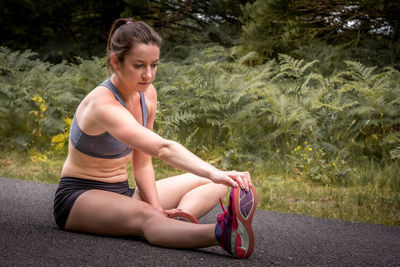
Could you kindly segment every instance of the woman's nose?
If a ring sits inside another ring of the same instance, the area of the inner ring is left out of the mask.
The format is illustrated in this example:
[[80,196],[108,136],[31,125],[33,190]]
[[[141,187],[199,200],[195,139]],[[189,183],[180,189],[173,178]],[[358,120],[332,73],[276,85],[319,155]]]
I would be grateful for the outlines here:
[[143,74],[143,78],[147,80],[152,78],[152,76],[151,67],[147,67],[144,72]]

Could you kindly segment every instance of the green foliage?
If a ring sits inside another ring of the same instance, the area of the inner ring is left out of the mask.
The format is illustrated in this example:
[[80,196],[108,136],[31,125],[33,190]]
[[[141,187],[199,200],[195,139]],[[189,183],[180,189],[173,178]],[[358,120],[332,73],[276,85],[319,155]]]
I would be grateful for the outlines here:
[[199,42],[213,42],[226,45],[232,45],[238,38],[240,31],[240,26],[239,17],[241,14],[241,6],[247,2],[246,0],[205,0],[201,1],[189,0],[185,1],[167,0],[149,0],[145,1],[129,0],[123,0],[126,4],[125,9],[121,16],[132,16],[137,20],[144,20],[153,26],[163,37],[167,41],[168,45],[191,44]]
[[400,58],[399,21],[397,14],[400,9],[399,1],[316,1],[302,0],[298,1],[286,0],[257,0],[244,5],[241,20],[243,24],[240,45],[244,47],[246,51],[255,51],[264,57],[264,59],[277,58],[279,54],[286,54],[308,60],[318,59],[324,62],[325,73],[333,68],[329,65],[334,65],[335,69],[345,59],[353,61],[358,61],[364,64],[382,66],[390,65],[399,68],[398,59]]
[[109,30],[112,21],[122,16],[131,16],[136,20],[143,20],[150,24],[164,39],[161,55],[169,60],[181,60],[190,52],[186,49],[195,44],[208,45],[212,43],[227,47],[238,46],[241,56],[247,65],[261,64],[272,58],[278,59],[280,53],[308,61],[319,60],[322,73],[330,75],[333,69],[342,68],[344,60],[356,61],[369,66],[392,66],[399,69],[400,50],[398,13],[400,9],[400,1],[362,0],[355,1],[263,0],[209,0],[203,1],[187,0],[183,1],[169,0],[118,0],[88,1],[66,0],[59,1],[3,0],[0,4],[0,43],[14,50],[23,50],[30,49],[38,53],[37,57],[55,63],[67,60],[74,63],[77,56],[84,59],[88,59],[94,56],[103,57]]
[[[163,135],[183,142],[197,152],[210,156],[214,162],[219,162],[225,167],[231,167],[241,162],[263,162],[272,157],[289,157],[287,167],[318,182],[348,183],[345,178],[352,170],[349,161],[353,159],[372,159],[379,162],[391,158],[396,160],[400,141],[399,124],[400,106],[399,72],[392,68],[378,69],[365,66],[357,62],[345,61],[345,67],[328,76],[320,73],[318,69],[318,61],[297,60],[287,55],[279,55],[279,62],[271,61],[265,64],[248,67],[238,62],[248,63],[251,56],[247,55],[235,59],[235,51],[218,47],[211,49],[206,49],[194,59],[192,65],[169,62],[160,66],[156,86],[159,90],[160,109],[156,129]],[[310,150],[301,150],[306,153],[292,152],[307,141]],[[212,155],[206,154],[209,150],[218,152]]]
[[209,0],[205,1],[145,0],[113,0],[91,1],[65,0],[56,1],[32,0],[2,0],[0,4],[0,44],[15,50],[31,49],[39,54],[42,59],[56,63],[66,60],[73,62],[76,56],[86,59],[95,56],[104,57],[109,28],[113,21],[121,17],[132,17],[136,20],[143,20],[150,24],[161,34],[165,41],[164,50],[172,49],[175,45],[202,42],[215,42],[227,45],[236,44],[239,37],[241,24],[238,19],[241,14],[241,5],[247,2],[246,0]]
[[73,65],[62,63],[55,65],[32,59],[36,54],[29,51],[21,52],[13,52],[6,48],[0,46],[0,105],[1,109],[0,122],[0,134],[2,138],[1,146],[6,146],[12,148],[19,148],[43,150],[49,148],[52,137],[65,131],[65,125],[64,120],[72,117],[77,105],[87,92],[107,76],[104,59],[95,58],[91,60],[76,59],[79,64]]
[[241,39],[241,44],[247,47],[248,50],[255,51],[268,58],[274,57],[278,53],[289,50],[288,45],[282,38],[289,14],[291,13],[288,1],[272,0],[266,1],[256,1],[252,3],[247,3],[243,8],[243,13],[241,18],[243,25]]
[[[318,183],[349,184],[353,183],[350,178],[357,170],[351,167],[354,162],[398,162],[400,141],[400,73],[392,67],[383,68],[369,67],[354,61],[343,61],[343,67],[329,75],[321,73],[319,68],[320,62],[316,60],[307,61],[280,54],[278,59],[262,64],[257,63],[257,54],[251,53],[241,57],[237,47],[229,49],[219,46],[201,48],[197,46],[190,53],[190,58],[180,61],[161,62],[154,84],[158,90],[159,108],[155,123],[155,131],[167,138],[177,140],[207,160],[225,168],[235,168],[242,165],[267,166],[271,160],[279,162],[287,175],[307,179]],[[0,99],[1,113],[0,122],[1,146],[12,148],[20,147],[31,150],[32,158],[40,160],[40,152],[65,153],[70,120],[80,100],[106,77],[105,59],[78,60],[78,64],[72,65],[64,63],[54,65],[31,59],[35,55],[28,51],[22,53],[0,48]]]

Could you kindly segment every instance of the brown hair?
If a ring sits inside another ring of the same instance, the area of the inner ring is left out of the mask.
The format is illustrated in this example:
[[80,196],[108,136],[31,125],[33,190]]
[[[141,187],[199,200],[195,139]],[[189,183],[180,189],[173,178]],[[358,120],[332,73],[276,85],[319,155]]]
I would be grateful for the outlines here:
[[128,18],[121,18],[114,21],[111,27],[108,40],[107,47],[107,67],[110,72],[114,71],[111,64],[110,56],[113,52],[117,57],[120,62],[123,62],[126,55],[134,45],[141,43],[146,44],[152,44],[161,47],[162,39],[149,25],[142,21],[138,21],[132,22],[132,19]]

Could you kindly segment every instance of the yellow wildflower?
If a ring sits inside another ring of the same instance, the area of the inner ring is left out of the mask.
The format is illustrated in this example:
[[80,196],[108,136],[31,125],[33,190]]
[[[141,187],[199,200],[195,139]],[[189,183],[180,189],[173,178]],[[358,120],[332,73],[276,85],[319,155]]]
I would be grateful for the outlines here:
[[54,136],[53,136],[51,140],[52,145],[53,144],[63,142],[65,142],[66,139],[65,134],[59,134]]
[[38,115],[38,111],[34,110],[33,110],[28,113],[30,114],[35,114],[33,115],[37,117]]
[[71,118],[67,118],[65,119],[64,120],[65,124],[69,127],[67,128],[71,127],[72,123],[72,119]]
[[40,105],[40,108],[42,112],[46,111],[47,108],[45,104],[44,103],[43,101]]

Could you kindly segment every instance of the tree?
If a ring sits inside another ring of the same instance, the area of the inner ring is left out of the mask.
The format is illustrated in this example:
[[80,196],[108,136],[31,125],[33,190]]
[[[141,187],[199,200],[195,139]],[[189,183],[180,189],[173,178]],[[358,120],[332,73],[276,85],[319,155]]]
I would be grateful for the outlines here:
[[351,41],[358,42],[361,35],[371,35],[376,36],[381,35],[388,36],[399,37],[400,23],[400,19],[398,15],[400,11],[400,2],[396,1],[380,0],[350,0],[328,1],[310,1],[303,0],[299,1],[292,1],[293,7],[303,19],[311,27],[317,30],[318,34],[317,36],[321,38],[330,40],[334,43],[339,41]]
[[191,0],[124,0],[126,7],[123,16],[132,16],[139,20],[144,20],[149,23],[160,32],[164,39],[171,41],[187,43],[187,41],[194,42],[199,40],[216,42],[227,45],[231,45],[238,39],[241,25],[239,18],[241,14],[241,6],[250,1],[242,0],[207,0],[203,1]]
[[[300,0],[296,1],[290,0],[259,0],[245,5],[241,19],[244,25],[241,40],[242,45],[249,50],[254,50],[266,58],[276,58],[279,53],[289,53],[300,48],[317,42],[322,43],[326,46],[341,46],[344,52],[349,51],[358,58],[366,57],[374,63],[380,65],[387,63],[395,63],[400,56],[399,47],[400,19],[398,15],[400,11],[400,2],[384,0],[336,0],[320,1]],[[375,59],[367,55],[372,51],[385,50],[387,57],[384,62],[374,62]]]
[[39,53],[43,59],[57,62],[63,59],[73,60],[76,55],[85,58],[95,55],[104,55],[107,36],[107,32],[113,20],[118,18],[124,7],[123,2],[118,0],[117,1],[105,0],[100,1],[92,0],[85,1],[71,0],[50,1],[42,0],[33,1],[29,0],[4,0],[0,2],[0,37],[1,45],[6,46],[14,50],[20,50],[31,49]]
[[132,17],[136,20],[144,20],[155,28],[162,36],[166,42],[164,48],[175,47],[180,44],[186,45],[198,42],[216,42],[226,45],[231,45],[238,42],[241,25],[239,18],[241,14],[241,6],[250,1],[242,0],[209,0],[205,1],[185,0],[90,0],[86,1],[70,0],[51,1],[41,0],[36,1],[26,0],[2,0],[0,4],[0,35],[1,45],[17,50],[31,49],[39,53],[42,59],[58,62],[64,59],[71,61],[77,56],[84,58],[104,55],[108,31],[112,21],[120,17]]

